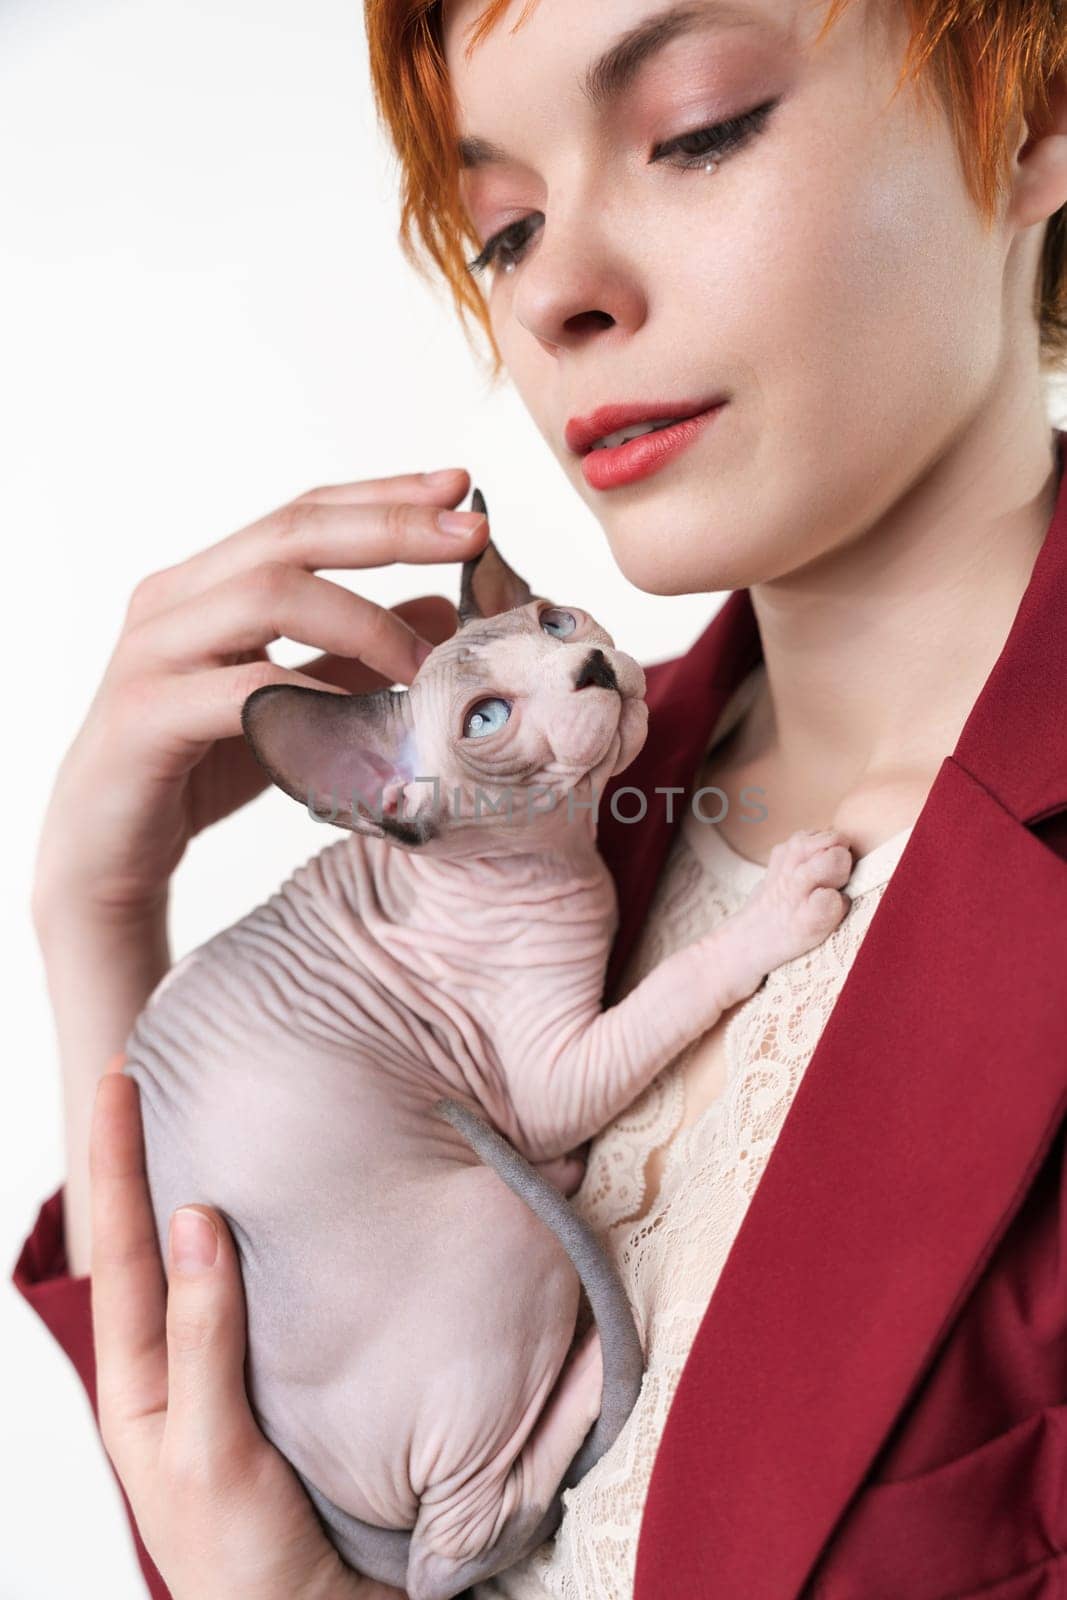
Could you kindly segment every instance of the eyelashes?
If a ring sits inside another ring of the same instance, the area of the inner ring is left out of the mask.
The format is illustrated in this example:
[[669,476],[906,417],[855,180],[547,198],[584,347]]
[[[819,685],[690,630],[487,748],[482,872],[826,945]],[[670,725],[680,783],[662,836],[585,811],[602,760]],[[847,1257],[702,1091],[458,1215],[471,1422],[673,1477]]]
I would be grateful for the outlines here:
[[652,158],[657,161],[663,153],[677,149],[691,139],[706,141],[701,149],[678,163],[666,163],[686,169],[703,166],[709,155],[724,156],[742,144],[764,124],[776,102],[769,102],[744,114],[724,122],[680,136],[666,144],[656,147]]
[[[662,162],[664,156],[693,141],[699,142],[700,148],[683,156],[683,160],[665,163],[679,170],[702,169],[711,156],[721,159],[748,143],[761,129],[779,101],[773,100],[731,119],[694,130],[655,147],[650,164]],[[478,256],[465,264],[472,275],[480,274],[491,266],[515,267],[521,259],[532,233],[522,231],[536,213],[532,213],[492,235]]]

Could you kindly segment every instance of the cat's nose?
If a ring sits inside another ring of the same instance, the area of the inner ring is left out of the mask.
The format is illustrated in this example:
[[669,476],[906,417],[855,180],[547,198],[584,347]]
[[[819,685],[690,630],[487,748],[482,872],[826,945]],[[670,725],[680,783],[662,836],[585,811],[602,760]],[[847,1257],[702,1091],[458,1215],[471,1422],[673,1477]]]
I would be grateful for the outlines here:
[[595,647],[589,653],[578,672],[574,685],[577,690],[592,686],[618,691],[618,682],[613,668],[601,649]]

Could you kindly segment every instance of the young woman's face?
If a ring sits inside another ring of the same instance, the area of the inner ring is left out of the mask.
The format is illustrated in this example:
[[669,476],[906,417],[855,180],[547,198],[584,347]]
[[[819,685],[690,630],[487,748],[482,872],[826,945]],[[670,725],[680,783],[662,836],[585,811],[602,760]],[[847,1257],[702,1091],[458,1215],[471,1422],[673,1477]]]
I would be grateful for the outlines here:
[[[1004,221],[987,233],[965,183],[948,119],[932,97],[909,84],[889,103],[906,48],[905,9],[894,0],[858,0],[814,50],[827,0],[707,0],[687,8],[699,19],[645,59],[628,85],[593,109],[582,91],[586,71],[619,37],[664,9],[663,0],[542,0],[513,36],[523,0],[516,0],[467,62],[465,41],[486,0],[444,0],[444,42],[461,135],[501,146],[507,159],[464,169],[465,200],[482,244],[505,231],[498,263],[484,274],[494,332],[512,379],[541,433],[602,525],[620,568],[634,584],[656,594],[722,590],[771,580],[862,534],[899,499],[1001,385],[1009,351],[1026,338],[1019,307],[1029,308],[1043,230],[1012,231]],[[609,487],[591,487],[564,436],[568,420],[607,405],[647,404],[653,416],[721,395],[727,402],[684,449],[670,454],[653,474]],[[735,135],[698,136],[700,129],[745,118]]]

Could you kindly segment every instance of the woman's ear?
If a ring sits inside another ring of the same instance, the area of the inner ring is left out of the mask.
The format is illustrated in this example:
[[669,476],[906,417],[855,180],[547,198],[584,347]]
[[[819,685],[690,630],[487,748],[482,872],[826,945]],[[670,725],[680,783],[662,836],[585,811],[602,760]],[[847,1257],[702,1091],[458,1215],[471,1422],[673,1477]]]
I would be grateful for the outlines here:
[[1011,217],[1018,227],[1024,228],[1046,221],[1067,204],[1067,65],[1051,75],[1047,85],[1047,104],[1033,109],[1018,125],[1013,172],[1014,185],[1011,203]]

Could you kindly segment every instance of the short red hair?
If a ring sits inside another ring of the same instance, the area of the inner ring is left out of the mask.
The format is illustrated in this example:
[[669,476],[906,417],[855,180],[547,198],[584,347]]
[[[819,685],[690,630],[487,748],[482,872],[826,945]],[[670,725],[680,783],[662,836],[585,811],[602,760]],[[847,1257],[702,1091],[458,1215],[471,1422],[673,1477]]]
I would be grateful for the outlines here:
[[[988,227],[993,225],[1012,155],[1011,134],[1019,113],[1029,114],[1032,128],[1041,129],[1050,113],[1049,90],[1053,77],[1067,65],[1067,25],[1062,0],[889,0],[906,8],[912,35],[897,85],[928,75],[950,117],[968,187]],[[492,333],[485,296],[466,266],[468,245],[477,250],[480,243],[461,200],[456,130],[442,46],[440,0],[364,0],[371,76],[378,116],[400,160],[402,208],[399,239],[405,257],[425,277],[433,276],[418,248],[447,283],[466,334],[469,314],[482,327],[492,352],[494,379],[504,365]],[[1049,218],[1035,305],[1044,368],[1067,366],[1067,206]],[[503,15],[509,0],[489,0],[465,47],[468,57]],[[855,0],[831,0],[816,42],[820,42]],[[538,2],[529,0],[514,28],[521,27]]]

